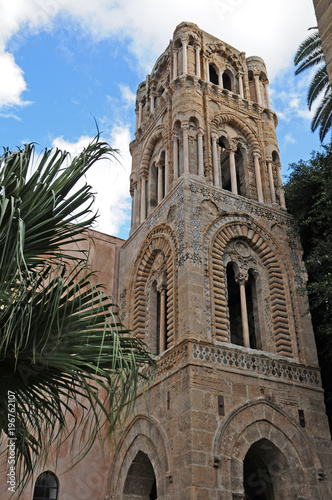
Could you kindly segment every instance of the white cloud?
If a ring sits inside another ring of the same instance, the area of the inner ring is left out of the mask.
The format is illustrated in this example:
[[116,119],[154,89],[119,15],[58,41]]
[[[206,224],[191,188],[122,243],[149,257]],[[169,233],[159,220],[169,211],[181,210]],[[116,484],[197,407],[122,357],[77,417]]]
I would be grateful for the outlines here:
[[286,135],[285,134],[284,141],[284,146],[288,144],[288,143],[295,144],[296,142],[296,141],[293,137],[291,133]]
[[[108,141],[113,148],[119,150],[118,161],[114,159],[103,159],[93,165],[87,174],[87,181],[92,187],[95,194],[95,208],[100,215],[97,221],[96,229],[102,232],[118,236],[120,227],[125,224],[129,225],[130,217],[131,200],[129,193],[129,177],[131,169],[131,158],[128,147],[130,140],[129,126],[115,126],[108,136],[101,138]],[[73,156],[77,155],[94,138],[86,136],[82,136],[75,142],[69,142],[61,137],[54,139],[52,145],[62,150],[66,150]]]
[[142,75],[150,71],[155,60],[166,47],[176,25],[183,21],[190,21],[197,24],[203,29],[250,55],[259,55],[266,61],[270,80],[291,63],[293,54],[299,44],[305,37],[309,27],[316,24],[312,0],[279,0],[273,3],[262,0],[184,0],[170,0],[166,3],[162,0],[123,0],[119,3],[112,0],[6,0],[0,0],[0,60],[7,63],[6,69],[0,80],[0,105],[22,104],[21,95],[26,88],[22,72],[6,49],[9,40],[17,33],[24,37],[44,29],[51,29],[57,15],[61,14],[61,23],[72,20],[80,24],[83,30],[95,40],[116,37],[127,43],[130,51],[136,56]]
[[119,84],[119,85],[121,92],[121,96],[124,102],[124,104],[126,107],[130,107],[132,108],[135,103],[136,99],[136,96],[127,85]]

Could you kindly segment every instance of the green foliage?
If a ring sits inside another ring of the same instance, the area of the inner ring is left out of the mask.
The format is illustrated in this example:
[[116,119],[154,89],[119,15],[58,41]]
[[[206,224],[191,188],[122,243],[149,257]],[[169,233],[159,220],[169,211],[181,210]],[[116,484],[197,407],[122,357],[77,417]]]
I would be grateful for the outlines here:
[[305,262],[308,274],[308,294],[319,359],[322,370],[322,377],[326,395],[326,402],[330,425],[332,430],[332,390],[330,381],[332,377],[332,227],[332,144],[328,146],[322,146],[322,151],[313,153],[309,161],[300,161],[290,166],[292,170],[285,188],[285,192],[288,210],[294,215],[299,225],[300,235],[304,253],[303,257]]
[[297,68],[294,74],[298,74],[307,69],[320,64],[321,66],[315,74],[312,80],[308,91],[307,100],[309,110],[311,110],[313,104],[322,92],[322,98],[319,104],[312,121],[311,128],[314,133],[319,127],[319,136],[322,143],[332,125],[332,91],[327,72],[319,33],[317,28],[310,28],[317,30],[303,41],[296,53],[294,59],[294,63]]
[[18,479],[22,488],[30,477],[37,461],[45,460],[51,445],[57,446],[71,435],[73,443],[78,431],[82,439],[78,460],[88,451],[102,428],[105,439],[113,430],[116,423],[125,419],[132,411],[137,388],[143,375],[142,366],[155,366],[143,343],[132,337],[120,322],[111,298],[103,294],[102,287],[92,284],[92,274],[87,267],[87,255],[82,251],[69,251],[88,238],[85,230],[91,226],[97,216],[91,212],[93,197],[90,186],[77,187],[77,183],[97,160],[114,155],[112,148],[97,138],[78,156],[68,162],[68,155],[58,150],[46,150],[36,159],[33,145],[29,144],[16,151],[5,150],[0,159],[0,428],[10,439],[12,430],[8,428],[8,390],[15,394],[15,429]]

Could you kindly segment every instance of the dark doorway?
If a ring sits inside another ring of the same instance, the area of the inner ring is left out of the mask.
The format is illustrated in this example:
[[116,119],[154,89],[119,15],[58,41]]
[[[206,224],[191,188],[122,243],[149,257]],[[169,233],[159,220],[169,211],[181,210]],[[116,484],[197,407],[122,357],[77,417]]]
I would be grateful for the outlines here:
[[[260,440],[260,441],[252,445],[246,455],[244,462],[244,482],[245,500],[274,500],[273,479],[268,467],[269,463],[267,445],[267,440]],[[270,458],[271,463],[273,459],[273,454]]]
[[139,451],[137,454],[130,467],[128,473],[125,483],[123,493],[124,500],[130,499],[134,498],[138,500],[157,500],[157,486],[155,474],[149,457],[143,452]]

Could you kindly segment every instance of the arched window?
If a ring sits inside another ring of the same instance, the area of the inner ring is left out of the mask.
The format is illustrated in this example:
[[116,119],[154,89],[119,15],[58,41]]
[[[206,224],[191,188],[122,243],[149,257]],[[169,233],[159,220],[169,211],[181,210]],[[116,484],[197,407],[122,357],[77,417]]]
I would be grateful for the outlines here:
[[151,287],[150,294],[150,311],[149,326],[151,342],[150,343],[150,347],[153,353],[157,355],[160,354],[167,349],[167,292],[165,284],[157,284],[157,281],[154,281]]
[[214,66],[215,65],[210,64],[209,67],[209,81],[214,84],[217,85],[218,85],[219,81],[218,80],[218,75],[216,70]]
[[234,90],[232,88],[232,82],[229,70],[227,70],[223,73],[222,77],[223,83],[223,88],[228,90],[230,91]]
[[45,471],[37,478],[34,491],[33,500],[57,500],[58,496],[58,480],[55,474],[50,471]]
[[153,467],[149,458],[143,451],[139,451],[133,461],[129,469],[125,483],[123,493],[123,500],[131,500],[134,498],[138,500],[157,500],[157,486],[156,478]]

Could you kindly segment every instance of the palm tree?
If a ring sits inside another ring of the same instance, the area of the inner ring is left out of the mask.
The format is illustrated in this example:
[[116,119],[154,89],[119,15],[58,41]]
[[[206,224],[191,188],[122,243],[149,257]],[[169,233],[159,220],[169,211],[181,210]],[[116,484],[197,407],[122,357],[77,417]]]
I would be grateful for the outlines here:
[[294,60],[295,66],[299,65],[295,72],[297,74],[318,64],[323,64],[316,72],[312,80],[308,91],[307,102],[310,111],[314,102],[321,93],[323,93],[322,99],[316,111],[312,121],[311,128],[313,132],[319,127],[319,136],[322,143],[327,133],[330,129],[332,125],[332,89],[328,77],[320,38],[318,28],[310,28],[317,30],[311,35],[306,38],[299,47],[295,55]]
[[[64,246],[69,243],[71,248],[87,238],[86,229],[92,225],[97,216],[90,211],[93,198],[90,185],[74,188],[94,162],[107,156],[114,156],[114,151],[97,136],[84,151],[67,165],[68,154],[55,149],[45,150],[36,163],[34,146],[29,144],[15,151],[5,150],[0,159],[0,418],[0,429],[8,440],[16,438],[16,471],[22,488],[30,477],[37,461],[45,459],[52,443],[60,443],[79,428],[79,433],[86,436],[81,445],[80,459],[90,448],[102,427],[104,436],[108,436],[119,421],[123,422],[132,410],[138,385],[144,376],[143,366],[153,367],[154,363],[142,342],[132,336],[120,322],[112,299],[103,294],[101,287],[92,283],[92,274],[87,267],[87,255],[79,250],[75,256]],[[84,222],[80,221],[81,216],[87,217]]]

